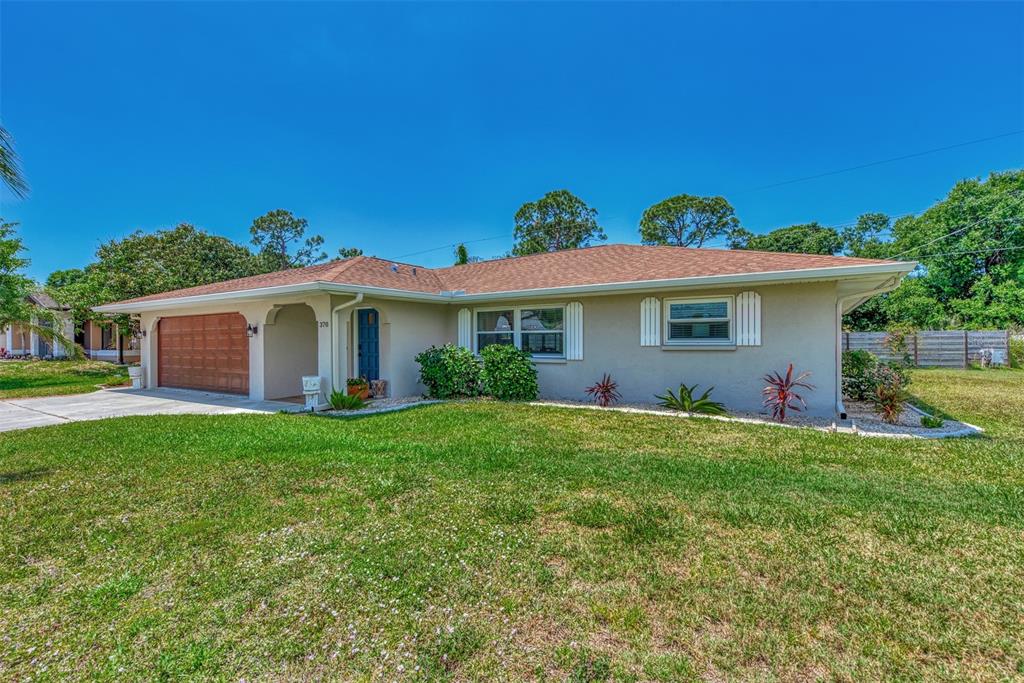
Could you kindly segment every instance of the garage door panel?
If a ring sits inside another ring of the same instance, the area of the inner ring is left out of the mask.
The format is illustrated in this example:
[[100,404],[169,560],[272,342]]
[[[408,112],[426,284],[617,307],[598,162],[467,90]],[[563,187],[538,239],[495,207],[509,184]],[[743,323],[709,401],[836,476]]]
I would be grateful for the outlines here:
[[163,386],[243,394],[248,393],[249,353],[245,319],[236,313],[197,316],[185,316],[160,319],[158,339],[158,384]]

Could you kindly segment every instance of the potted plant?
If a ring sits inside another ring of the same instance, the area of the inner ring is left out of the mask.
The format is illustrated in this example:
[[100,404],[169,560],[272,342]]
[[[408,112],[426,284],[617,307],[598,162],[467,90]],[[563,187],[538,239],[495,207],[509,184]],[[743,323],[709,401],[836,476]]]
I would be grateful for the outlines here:
[[366,378],[349,378],[347,381],[347,393],[350,395],[359,396],[360,399],[365,400],[369,397],[369,384]]

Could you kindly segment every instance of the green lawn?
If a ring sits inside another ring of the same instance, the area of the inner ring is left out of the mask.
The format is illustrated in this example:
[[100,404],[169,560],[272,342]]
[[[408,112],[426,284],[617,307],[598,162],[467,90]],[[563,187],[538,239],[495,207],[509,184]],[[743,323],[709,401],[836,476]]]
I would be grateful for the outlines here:
[[749,679],[1009,679],[1024,676],[1024,379],[1022,371],[918,371],[913,387],[920,401],[988,429],[986,437],[943,441],[897,441],[716,422],[491,403],[434,405],[397,413],[344,419],[299,415],[141,417],[65,425],[0,435],[0,679],[283,679],[624,680]]
[[107,362],[91,361],[2,361],[0,365],[0,399],[35,397],[87,393],[96,390],[99,385],[120,385],[127,383],[127,371],[125,367],[120,367]]

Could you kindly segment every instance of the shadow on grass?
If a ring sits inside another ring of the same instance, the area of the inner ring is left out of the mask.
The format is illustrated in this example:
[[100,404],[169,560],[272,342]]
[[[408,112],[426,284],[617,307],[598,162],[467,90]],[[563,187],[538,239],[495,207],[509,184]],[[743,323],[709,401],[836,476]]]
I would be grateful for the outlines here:
[[39,478],[50,474],[53,470],[49,468],[35,468],[11,472],[0,472],[0,485]]

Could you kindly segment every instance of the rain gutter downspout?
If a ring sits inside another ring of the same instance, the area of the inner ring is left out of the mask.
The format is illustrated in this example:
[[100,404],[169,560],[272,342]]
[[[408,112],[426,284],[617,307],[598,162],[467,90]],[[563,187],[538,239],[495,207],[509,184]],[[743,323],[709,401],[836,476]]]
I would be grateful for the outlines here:
[[340,381],[338,375],[337,358],[339,351],[339,332],[337,322],[337,316],[338,312],[344,309],[360,303],[364,297],[363,293],[357,293],[353,299],[347,302],[340,304],[332,309],[330,318],[332,345],[331,361],[332,375],[332,388],[339,391]]
[[892,290],[895,283],[899,281],[899,277],[888,280],[878,287],[869,291],[837,298],[836,307],[836,325],[835,348],[836,374],[835,397],[835,412],[840,418],[845,420],[847,416],[843,400],[842,383],[842,320],[844,313],[843,309],[846,302],[853,300],[865,300],[881,293]]

